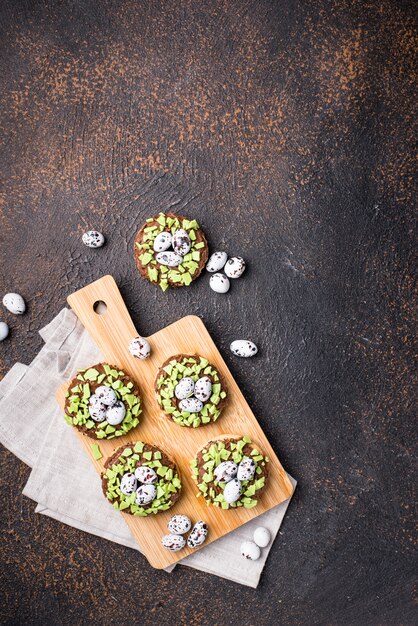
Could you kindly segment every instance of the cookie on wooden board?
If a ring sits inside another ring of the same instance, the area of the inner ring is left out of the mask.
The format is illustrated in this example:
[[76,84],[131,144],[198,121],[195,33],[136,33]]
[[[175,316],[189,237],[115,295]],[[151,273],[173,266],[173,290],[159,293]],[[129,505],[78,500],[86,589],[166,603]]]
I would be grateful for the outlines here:
[[66,421],[88,436],[95,439],[111,439],[126,434],[138,425],[141,412],[141,398],[138,386],[126,373],[117,367],[104,363],[100,363],[79,371],[69,384],[67,389],[64,409]]
[[187,286],[199,276],[206,264],[208,257],[208,245],[204,234],[196,220],[191,220],[181,215],[170,212],[168,213],[160,213],[154,217],[148,218],[136,235],[134,246],[134,257],[141,276],[151,282],[159,285],[164,292],[169,287],[176,287]]
[[196,355],[177,354],[166,360],[159,369],[155,382],[156,397],[159,405],[166,415],[178,425],[197,428],[208,423],[215,422],[219,417],[227,401],[227,389],[225,379],[215,367],[204,357]]
[[181,488],[181,482],[177,466],[171,457],[158,446],[138,441],[121,446],[106,460],[102,477],[102,488],[105,496],[117,510],[143,517],[167,510],[173,506],[180,496]]
[[266,487],[268,476],[268,466],[269,460],[252,442],[248,436],[225,437],[210,441],[197,453],[196,457],[191,463],[193,479],[196,481],[200,495],[204,498],[207,503],[225,510],[238,507],[252,508],[257,505],[260,498]]

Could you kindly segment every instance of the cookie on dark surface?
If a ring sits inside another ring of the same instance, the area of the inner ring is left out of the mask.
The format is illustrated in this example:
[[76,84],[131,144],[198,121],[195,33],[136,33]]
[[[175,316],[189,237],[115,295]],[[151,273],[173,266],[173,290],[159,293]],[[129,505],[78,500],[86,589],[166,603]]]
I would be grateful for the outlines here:
[[176,287],[187,286],[198,277],[204,268],[208,258],[208,245],[204,234],[196,220],[187,218],[170,212],[166,214],[162,213],[148,219],[136,235],[134,247],[134,256],[140,274],[149,281],[159,285],[164,292],[169,287]]
[[225,379],[213,365],[204,357],[197,355],[178,354],[171,357],[164,362],[158,372],[155,383],[156,396],[160,407],[169,418],[179,425],[195,428],[216,421],[219,417],[227,401],[227,389]]
[[102,488],[105,496],[117,510],[124,511],[133,515],[142,517],[168,510],[180,498],[181,482],[176,464],[165,452],[156,446],[142,442],[133,442],[120,447],[107,460],[105,464],[105,470],[102,474]]
[[126,434],[138,425],[141,412],[141,398],[138,386],[126,373],[117,367],[104,363],[100,363],[78,372],[68,385],[64,408],[66,421],[91,438],[100,439],[111,439]]
[[[257,505],[260,498],[265,489],[268,477],[268,457],[264,456],[252,442],[248,436],[241,437],[225,437],[210,441],[197,453],[196,457],[191,463],[193,479],[196,481],[200,495],[205,499],[206,503],[219,507],[225,510],[238,507],[252,508]],[[228,490],[233,497],[224,498]]]

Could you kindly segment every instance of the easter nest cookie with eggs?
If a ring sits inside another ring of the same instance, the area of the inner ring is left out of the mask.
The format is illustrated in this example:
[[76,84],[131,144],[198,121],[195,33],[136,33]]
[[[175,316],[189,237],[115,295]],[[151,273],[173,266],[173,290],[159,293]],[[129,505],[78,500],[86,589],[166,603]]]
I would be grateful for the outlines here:
[[64,412],[66,421],[88,436],[97,439],[110,439],[127,434],[132,429],[138,425],[141,412],[141,398],[138,386],[126,373],[117,367],[105,363],[101,363],[79,371],[69,384],[66,394]]
[[187,286],[198,277],[204,268],[208,258],[208,245],[204,234],[197,221],[170,212],[166,214],[160,213],[154,217],[148,218],[135,237],[134,254],[137,266],[141,275],[151,282],[159,285],[164,292],[169,287],[176,287]]
[[162,365],[158,372],[155,383],[156,396],[160,407],[166,415],[178,425],[196,428],[211,422],[215,422],[219,417],[227,401],[227,389],[225,379],[215,367],[205,358],[198,355],[192,355],[178,354],[167,359]]
[[210,441],[198,452],[196,457],[191,463],[193,477],[197,484],[200,495],[205,499],[206,503],[225,509],[240,507],[251,508],[256,506],[266,486],[268,478],[268,467],[269,459],[254,445],[249,437],[226,436],[216,440]]
[[181,481],[175,462],[161,449],[151,444],[139,442],[125,444],[115,450],[111,457],[106,460],[102,477],[102,485],[103,493],[115,509],[127,512],[135,516],[146,516],[167,510],[173,506],[180,496],[181,488]]

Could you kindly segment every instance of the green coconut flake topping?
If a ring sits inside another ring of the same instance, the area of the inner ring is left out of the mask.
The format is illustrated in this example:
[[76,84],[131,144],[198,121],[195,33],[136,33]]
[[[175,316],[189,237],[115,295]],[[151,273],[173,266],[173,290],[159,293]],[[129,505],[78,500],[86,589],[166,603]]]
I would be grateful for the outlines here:
[[174,392],[175,387],[180,380],[189,375],[195,382],[204,375],[208,375],[214,380],[219,380],[219,376],[217,370],[209,364],[208,360],[202,357],[186,357],[180,361],[171,360],[163,369],[167,376],[160,375],[157,381],[157,398],[160,405],[164,412],[168,413],[175,423],[187,427],[197,428],[201,425],[217,420],[221,412],[217,407],[221,400],[221,393],[223,401],[227,396],[226,391],[221,391],[221,383],[214,383],[212,389],[216,391],[211,397],[203,406],[202,410],[198,413],[190,413],[178,410],[175,399]]
[[[200,229],[198,222],[194,220],[172,218],[160,212],[156,218],[149,218],[145,221],[150,225],[145,228],[142,243],[136,242],[136,246],[139,260],[143,266],[147,266],[147,273],[150,281],[159,285],[163,291],[167,290],[170,282],[187,286],[191,284],[195,275],[199,269],[199,263],[201,256],[201,250],[207,245],[203,242],[197,242],[196,232]],[[172,268],[165,266],[153,267],[157,265],[153,248],[154,241],[160,233],[165,231],[173,234],[182,227],[189,235],[191,242],[191,248],[188,254],[183,257],[183,261],[179,266]]]
[[[106,491],[106,496],[112,503],[115,509],[122,510],[129,510],[133,515],[145,517],[152,514],[156,514],[160,511],[167,510],[171,507],[173,494],[181,490],[181,481],[176,471],[167,466],[163,466],[159,460],[162,456],[160,451],[143,451],[145,444],[141,442],[136,442],[133,447],[125,449],[117,461],[111,467],[106,469],[105,476],[107,480]],[[148,507],[140,506],[135,503],[135,493],[128,495],[123,494],[120,489],[120,482],[125,473],[134,471],[136,467],[143,466],[155,468],[155,463],[160,463],[155,470],[159,478],[155,484],[156,490],[156,498]]]
[[[257,492],[264,488],[265,482],[265,476],[259,476],[263,472],[262,467],[270,460],[254,447],[251,452],[244,450],[247,445],[252,443],[250,437],[244,435],[240,440],[232,442],[227,445],[222,441],[211,443],[210,447],[205,447],[202,451],[202,457],[204,461],[203,467],[205,471],[199,480],[199,471],[197,458],[190,462],[193,479],[196,481],[199,492],[204,498],[207,505],[211,504],[225,509],[239,507],[252,508],[257,505]],[[250,456],[255,462],[256,466],[254,475],[252,479],[248,481],[241,481],[242,485],[242,493],[240,498],[237,502],[231,503],[226,502],[223,495],[223,489],[226,483],[219,483],[214,480],[214,471],[219,464],[223,461],[231,459],[238,464],[247,456]],[[220,487],[221,491],[217,492],[211,484]]]
[[[73,395],[67,395],[67,411],[71,415],[65,414],[64,418],[70,425],[83,426],[90,431],[95,430],[96,437],[100,439],[111,439],[126,434],[139,424],[139,417],[142,411],[140,398],[131,392],[134,383],[128,382],[125,386],[119,377],[125,376],[124,372],[112,368],[107,364],[103,364],[104,374],[100,374],[95,367],[77,371],[77,378],[78,384],[74,385],[70,390]],[[90,383],[102,384],[113,389],[120,400],[125,403],[126,413],[123,422],[119,425],[117,430],[106,421],[96,423],[90,417],[88,407],[90,398],[92,394]]]

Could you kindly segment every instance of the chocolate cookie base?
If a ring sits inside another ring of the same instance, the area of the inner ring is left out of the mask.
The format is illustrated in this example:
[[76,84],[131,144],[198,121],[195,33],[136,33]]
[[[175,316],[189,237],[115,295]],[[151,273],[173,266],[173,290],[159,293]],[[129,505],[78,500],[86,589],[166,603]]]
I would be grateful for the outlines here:
[[[71,381],[68,386],[67,394],[70,394],[65,400],[64,411],[68,422],[84,434],[94,439],[109,439],[126,434],[130,429],[118,435],[113,434],[105,437],[97,436],[99,432],[103,432],[103,428],[97,428],[103,422],[95,423],[94,427],[89,428],[84,424],[76,424],[73,422],[75,415],[69,411],[71,403],[71,389],[79,385],[83,385],[88,383],[90,390],[92,396],[98,387],[106,384],[107,375],[105,369],[105,365],[111,369],[118,372],[118,377],[114,380],[120,380],[125,388],[130,382],[132,386],[130,393],[134,395],[141,401],[140,391],[135,381],[129,377],[126,373],[119,375],[122,370],[115,366],[104,363],[100,363],[80,371],[77,374]],[[105,378],[100,382],[92,380],[85,380],[83,374],[92,368],[98,371],[100,376],[105,374]],[[140,408],[138,415],[133,418],[138,419],[141,412]],[[132,425],[132,428],[136,427],[137,423]],[[115,427],[115,432],[121,428]]]
[[[158,276],[157,280],[152,280],[148,272],[149,264],[143,264],[140,258],[143,252],[139,250],[137,244],[142,245],[144,242],[145,229],[156,225],[160,229],[159,232],[169,231],[169,227],[162,227],[157,220],[159,216],[154,216],[150,222],[146,222],[137,233],[134,244],[134,256],[138,270],[142,277],[152,283],[160,285],[164,276],[167,276],[167,282],[169,287],[179,287],[186,286],[184,283],[172,281],[167,274],[161,274],[160,268],[163,266],[157,262],[153,266],[158,272]],[[191,275],[191,282],[197,279],[206,265],[208,258],[208,244],[203,232],[200,228],[195,230],[196,238],[194,244],[204,243],[203,247],[199,249],[200,257],[197,262],[197,267]],[[184,216],[170,212],[165,214],[166,218],[177,219],[183,224],[184,221],[191,221]],[[153,255],[157,253],[152,252]]]
[[[244,438],[243,437],[221,438],[209,441],[197,454],[194,462],[192,462],[193,472],[193,477],[198,485],[203,484],[207,485],[207,494],[203,493],[199,490],[201,494],[209,504],[215,504],[215,498],[224,492],[224,483],[219,483],[213,479],[208,482],[202,478],[208,476],[208,468],[203,466],[209,462],[203,457],[207,453],[211,445],[216,445],[220,442],[224,444],[226,450],[231,451],[231,456],[227,459],[221,457],[213,469],[220,463],[227,460],[233,460],[232,456],[234,451],[230,449],[231,444],[236,444]],[[220,501],[217,505],[226,510],[240,506],[246,506],[243,502],[243,498],[253,499],[257,502],[247,508],[251,508],[256,505],[266,488],[268,480],[268,459],[256,445],[251,442],[246,442],[241,451],[242,457],[246,457],[255,458],[252,454],[253,450],[257,450],[259,454],[255,456],[263,456],[263,461],[256,461],[256,468],[260,468],[261,472],[256,472],[251,480],[242,482],[245,487],[239,499],[231,505],[222,507]],[[252,496],[244,496],[244,491],[246,491],[250,485],[255,485],[257,480],[264,478],[264,485],[257,489]],[[211,488],[213,492],[211,496],[210,492]]]
[[[120,496],[110,499],[107,494],[108,492],[109,479],[106,475],[106,470],[110,469],[121,460],[127,461],[130,457],[124,457],[123,452],[130,447],[134,451],[136,443],[130,442],[116,449],[104,464],[104,470],[101,475],[102,481],[102,490],[106,498],[114,505],[115,501],[119,506],[123,500]],[[180,476],[177,466],[170,456],[160,448],[152,444],[144,443],[142,452],[137,453],[133,452],[133,454],[138,454],[140,458],[135,463],[133,470],[147,463],[148,459],[144,459],[143,454],[147,452],[153,453],[158,452],[161,456],[159,460],[162,465],[172,470],[175,475]],[[157,513],[172,507],[179,498],[181,493],[181,487],[175,492],[173,492],[168,502],[169,506],[156,512]],[[146,505],[141,505],[140,509],[149,510],[152,508],[153,503]],[[128,507],[124,511],[130,514],[133,514]],[[131,469],[126,469],[126,472],[131,471]]]
[[[158,387],[158,381],[161,376],[165,379],[169,379],[170,375],[164,370],[164,367],[168,366],[171,361],[181,362],[182,360],[191,358],[195,359],[199,362],[202,357],[198,355],[177,354],[170,357],[162,364],[157,374],[154,385],[158,404],[166,416],[172,421],[174,421],[172,415],[166,412],[164,405],[159,401],[160,390]],[[219,381],[214,381],[213,376],[209,374],[201,374],[209,377],[212,384],[220,383],[221,387],[221,392],[229,393],[228,392],[227,386],[225,378],[214,365],[208,362],[208,366],[214,369],[219,377]],[[224,398],[221,398],[219,402],[216,407],[220,414],[227,403],[228,395]],[[180,411],[178,406],[180,401],[173,395],[171,401],[171,405]],[[203,423],[199,426],[204,426],[207,424]],[[199,416],[200,412],[193,415]],[[208,423],[215,421],[211,419]]]

